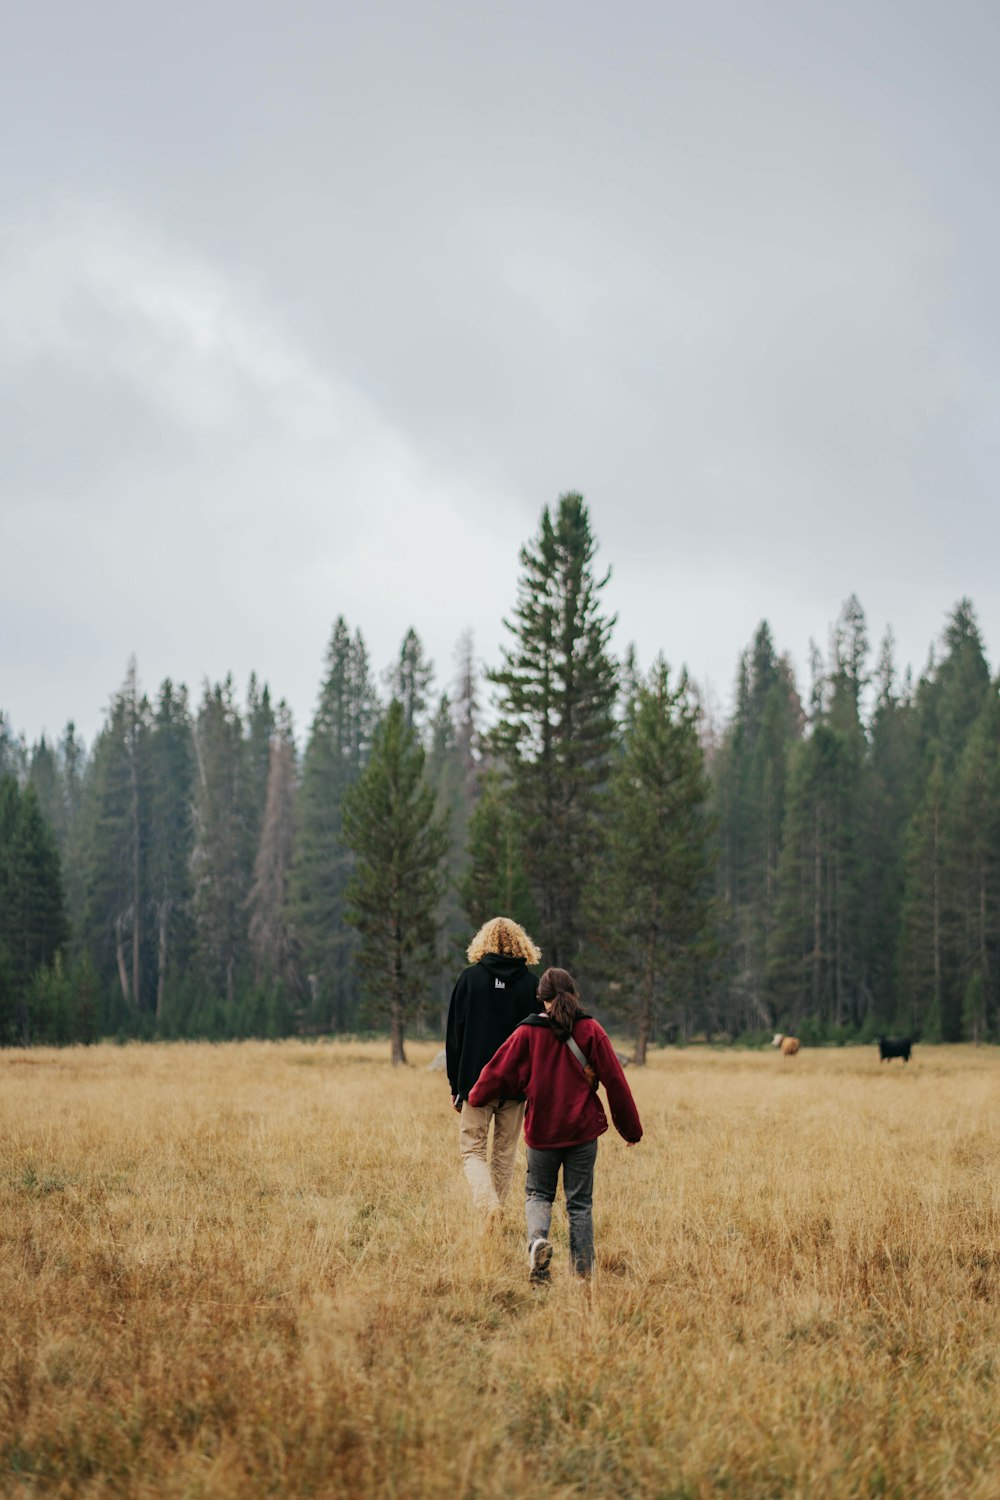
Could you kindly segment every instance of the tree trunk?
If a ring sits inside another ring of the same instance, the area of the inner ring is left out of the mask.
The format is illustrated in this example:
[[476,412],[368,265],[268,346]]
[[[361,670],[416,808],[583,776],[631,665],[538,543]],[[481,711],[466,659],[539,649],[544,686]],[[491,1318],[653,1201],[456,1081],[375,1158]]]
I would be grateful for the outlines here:
[[[30,1017],[28,999],[28,985],[26,980],[22,984],[18,1009],[21,1046],[30,1046]],[[25,923],[23,934],[22,975],[27,976],[30,972],[31,963],[29,950],[27,928]]]
[[398,923],[394,926],[393,937],[393,958],[392,991],[390,998],[390,1039],[391,1061],[393,1066],[406,1064],[403,1036],[402,971],[402,935]]
[[399,1002],[394,999],[391,1004],[390,1017],[390,1033],[391,1061],[393,1066],[405,1065],[407,1061],[404,1048],[402,1011]]
[[115,921],[116,960],[120,984],[124,1001],[128,1004],[130,997],[128,971],[125,960],[122,937],[124,914],[119,914]]
[[137,753],[137,733],[134,728],[130,769],[133,849],[132,872],[132,992],[135,1005],[139,1008],[141,997],[141,974],[140,970],[141,952],[140,834]]
[[821,896],[822,890],[821,865],[820,816],[818,806],[814,816],[814,881],[813,926],[812,981],[812,1015],[818,1019],[820,1004],[820,974],[822,911]]
[[164,901],[159,904],[157,913],[158,935],[158,951],[157,982],[155,1008],[155,1015],[158,1021],[161,1016],[164,994],[168,952],[168,922],[170,902]]
[[835,1025],[839,1027],[843,1024],[843,967],[841,861],[838,853],[836,866],[834,895],[835,899],[835,1006],[834,1017]]
[[933,945],[934,1003],[939,1032],[943,1027],[943,1020],[941,1004],[942,994],[941,929],[940,912],[939,853],[938,841],[939,835],[939,811],[935,805],[934,818],[933,859],[933,914],[932,923]]
[[635,1048],[633,1062],[635,1066],[644,1066],[652,1028],[655,975],[655,965],[657,929],[655,919],[650,925],[648,933]]
[[[983,1002],[979,1011],[984,1027],[989,1011],[989,983],[990,971],[987,929],[987,884],[985,862],[981,859],[979,872],[979,957]],[[977,1044],[979,1039],[977,1034]]]
[[508,822],[505,833],[504,848],[504,869],[505,873],[504,890],[504,907],[505,913],[513,913],[514,907],[514,899],[513,895],[515,871],[515,860],[522,856],[520,850],[515,848],[515,842]]

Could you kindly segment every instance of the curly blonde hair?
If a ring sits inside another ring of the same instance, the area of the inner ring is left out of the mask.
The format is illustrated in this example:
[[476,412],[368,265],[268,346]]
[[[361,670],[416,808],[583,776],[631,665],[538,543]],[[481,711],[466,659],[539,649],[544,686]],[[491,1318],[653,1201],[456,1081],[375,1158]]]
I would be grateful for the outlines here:
[[522,958],[530,965],[537,965],[541,959],[541,951],[521,926],[508,917],[500,916],[488,920],[479,930],[468,947],[467,956],[470,963],[476,963],[487,953]]

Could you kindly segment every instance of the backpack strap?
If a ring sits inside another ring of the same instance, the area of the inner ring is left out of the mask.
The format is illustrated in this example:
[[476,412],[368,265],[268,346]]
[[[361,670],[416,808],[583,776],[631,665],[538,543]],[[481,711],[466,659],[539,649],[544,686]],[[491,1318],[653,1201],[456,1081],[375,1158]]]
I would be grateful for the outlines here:
[[566,1040],[566,1045],[582,1069],[587,1079],[591,1091],[596,1092],[598,1085],[598,1081],[595,1069],[588,1061],[584,1053],[571,1034]]

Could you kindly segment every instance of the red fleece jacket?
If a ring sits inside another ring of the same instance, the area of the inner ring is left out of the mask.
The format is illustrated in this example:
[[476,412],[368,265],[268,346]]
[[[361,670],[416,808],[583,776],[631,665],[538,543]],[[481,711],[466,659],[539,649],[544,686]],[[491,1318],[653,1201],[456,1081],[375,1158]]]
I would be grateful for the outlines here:
[[[539,1150],[586,1144],[608,1130],[608,1120],[596,1092],[592,1092],[580,1065],[544,1020],[541,1025],[521,1023],[483,1069],[469,1095],[469,1104],[478,1108],[497,1098],[526,1096],[525,1143]],[[572,1033],[606,1090],[614,1125],[626,1141],[637,1143],[644,1134],[632,1094],[606,1032],[592,1017],[579,1017]]]

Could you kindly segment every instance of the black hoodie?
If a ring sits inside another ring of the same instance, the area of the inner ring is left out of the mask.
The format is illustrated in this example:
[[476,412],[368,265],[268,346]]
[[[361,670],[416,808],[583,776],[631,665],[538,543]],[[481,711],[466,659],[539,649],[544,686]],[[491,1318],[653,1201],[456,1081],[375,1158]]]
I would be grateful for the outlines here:
[[461,973],[453,990],[448,1015],[446,1039],[447,1072],[452,1095],[465,1100],[484,1067],[527,1014],[543,1010],[537,999],[537,979],[523,959],[489,953]]

